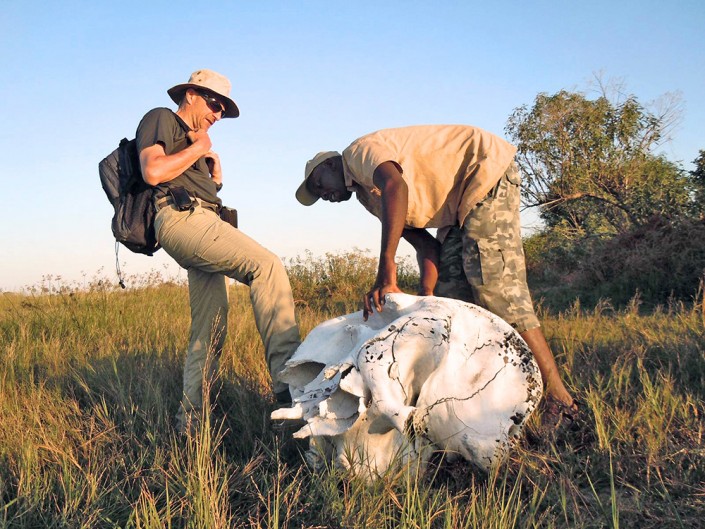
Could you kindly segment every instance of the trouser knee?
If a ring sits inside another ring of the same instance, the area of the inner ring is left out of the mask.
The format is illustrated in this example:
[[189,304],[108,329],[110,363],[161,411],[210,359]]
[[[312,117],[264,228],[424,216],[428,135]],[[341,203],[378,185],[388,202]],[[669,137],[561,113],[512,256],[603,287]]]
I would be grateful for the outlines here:
[[528,288],[510,287],[501,282],[473,285],[473,291],[478,304],[503,319],[520,333],[541,326],[536,316],[530,296],[528,292]]

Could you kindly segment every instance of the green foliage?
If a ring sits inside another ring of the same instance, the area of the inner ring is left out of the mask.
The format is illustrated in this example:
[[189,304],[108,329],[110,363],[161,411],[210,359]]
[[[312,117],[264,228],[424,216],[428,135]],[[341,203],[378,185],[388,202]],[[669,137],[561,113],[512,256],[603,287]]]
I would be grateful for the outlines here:
[[552,95],[538,94],[531,109],[526,105],[516,109],[508,120],[506,131],[518,146],[517,160],[524,176],[522,187],[524,199],[529,206],[540,206],[541,215],[548,229],[555,227],[581,231],[588,235],[623,233],[648,221],[653,215],[676,216],[684,214],[690,206],[689,180],[676,165],[652,153],[652,149],[664,139],[677,109],[673,107],[658,115],[649,112],[632,95],[621,101],[611,101],[604,95],[591,101],[583,93],[562,91]]
[[695,161],[696,170],[689,173],[663,156],[654,154],[654,148],[666,139],[678,113],[678,106],[673,99],[658,113],[651,112],[633,96],[610,98],[604,93],[593,100],[582,93],[563,90],[553,95],[539,94],[531,107],[525,106],[516,109],[508,121],[507,131],[518,144],[517,159],[525,178],[522,184],[523,198],[528,205],[539,206],[544,229],[525,241],[529,282],[534,292],[550,308],[562,311],[578,299],[585,305],[595,306],[603,297],[623,307],[638,293],[642,302],[652,306],[675,300],[689,301],[696,293],[705,265],[702,248],[702,224],[697,219],[703,217],[705,198],[705,152]]
[[649,223],[653,217],[670,218],[675,219],[689,216],[691,205],[691,182],[685,172],[662,156],[647,156],[639,166],[639,170],[635,174],[639,181],[639,191],[635,192],[625,191],[625,202],[629,209],[638,220],[636,227]]
[[[351,251],[337,254],[328,253],[323,257],[316,257],[309,251],[303,258],[299,256],[289,260],[287,267],[296,303],[320,310],[341,314],[350,313],[362,309],[364,296],[374,284],[377,272],[377,258],[357,249]],[[418,289],[418,271],[415,264],[410,263],[407,258],[397,260],[397,281],[400,288],[409,293],[415,293]]]
[[697,166],[690,174],[693,181],[694,193],[695,214],[701,217],[705,217],[705,150],[699,150],[699,156],[692,162]]
[[690,219],[675,221],[654,217],[650,223],[612,238],[584,238],[579,241],[564,236],[560,230],[547,231],[528,238],[525,242],[528,279],[535,297],[543,299],[543,305],[556,311],[567,309],[577,298],[585,306],[595,306],[603,299],[608,299],[616,306],[624,308],[636,294],[645,306],[665,305],[677,301],[692,302],[697,296],[700,283],[705,277],[705,221]]
[[624,235],[599,243],[585,262],[585,273],[581,276],[579,285],[583,292],[590,292],[593,300],[599,297],[610,297],[621,306],[638,293],[643,303],[653,306],[675,300],[690,302],[696,297],[700,283],[705,277],[705,246],[701,243],[705,238],[705,221],[683,220],[675,223],[656,217],[653,222]]

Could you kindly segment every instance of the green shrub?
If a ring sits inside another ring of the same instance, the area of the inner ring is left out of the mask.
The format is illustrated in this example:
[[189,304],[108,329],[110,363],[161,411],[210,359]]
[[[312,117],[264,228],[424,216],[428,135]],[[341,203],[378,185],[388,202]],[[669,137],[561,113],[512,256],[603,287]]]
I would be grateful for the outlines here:
[[[295,301],[299,306],[303,306],[337,315],[354,312],[363,308],[362,300],[365,294],[375,283],[378,259],[356,248],[351,251],[336,254],[327,253],[322,257],[315,257],[311,252],[307,252],[304,257],[298,256],[288,261],[287,268]],[[397,260],[398,270],[398,286],[406,292],[411,293],[417,292],[418,272],[406,257]]]
[[578,299],[584,307],[594,307],[603,299],[608,299],[617,307],[625,307],[637,294],[644,307],[663,305],[676,301],[691,302],[697,296],[699,285],[705,274],[705,221],[689,219],[674,221],[655,216],[650,222],[627,233],[610,238],[574,238],[557,232],[536,234],[525,241],[529,284],[536,298],[542,298],[545,307],[557,311],[566,309]]

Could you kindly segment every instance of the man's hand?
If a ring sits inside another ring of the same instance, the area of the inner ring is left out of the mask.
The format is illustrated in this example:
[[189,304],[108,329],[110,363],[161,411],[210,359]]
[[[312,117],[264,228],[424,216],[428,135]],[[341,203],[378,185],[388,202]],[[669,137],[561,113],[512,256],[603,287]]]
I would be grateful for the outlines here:
[[205,154],[206,163],[207,163],[209,172],[213,181],[217,185],[222,185],[222,170],[218,154],[211,150]]
[[376,281],[371,290],[365,295],[363,317],[364,321],[367,321],[368,317],[373,311],[373,307],[377,312],[381,312],[385,301],[385,295],[389,293],[400,293],[402,292],[397,285],[397,270],[396,263],[392,260],[383,259],[380,260]]
[[385,295],[389,293],[402,293],[403,291],[399,289],[395,282],[390,284],[380,285],[375,284],[371,290],[365,295],[364,303],[363,318],[365,322],[373,311],[373,307],[377,312],[382,312],[382,307],[385,302]]
[[190,147],[196,147],[197,150],[202,151],[201,156],[205,155],[205,154],[211,150],[212,143],[206,129],[198,129],[187,132],[187,138],[190,144]]

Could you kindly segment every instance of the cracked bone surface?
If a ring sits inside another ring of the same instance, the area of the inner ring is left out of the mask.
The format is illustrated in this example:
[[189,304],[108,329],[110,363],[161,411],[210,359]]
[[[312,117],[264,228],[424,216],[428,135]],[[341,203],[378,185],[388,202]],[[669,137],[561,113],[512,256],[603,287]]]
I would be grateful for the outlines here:
[[281,372],[281,379],[289,385],[293,400],[292,407],[274,410],[272,419],[305,421],[294,437],[311,439],[307,458],[314,466],[327,460],[345,468],[352,467],[368,478],[373,478],[393,465],[416,461],[423,465],[431,451],[444,450],[450,458],[460,456],[486,470],[503,458],[522,433],[523,426],[541,398],[542,386],[539,370],[527,345],[510,325],[491,313],[475,305],[448,298],[388,294],[382,312],[372,314],[365,323],[361,311],[323,322],[311,331]]

